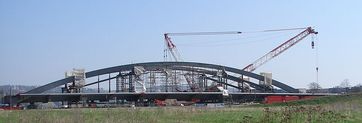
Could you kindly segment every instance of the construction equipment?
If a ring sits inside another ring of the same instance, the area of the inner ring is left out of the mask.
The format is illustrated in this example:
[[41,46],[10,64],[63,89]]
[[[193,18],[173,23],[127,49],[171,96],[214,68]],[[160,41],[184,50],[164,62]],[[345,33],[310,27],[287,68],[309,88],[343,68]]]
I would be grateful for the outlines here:
[[[171,36],[180,36],[197,35],[218,35],[235,34],[240,34],[243,32],[235,31],[229,31],[227,32],[198,32],[180,33],[166,33],[164,34],[165,44],[167,47],[168,48],[164,50],[164,60],[167,60],[167,55],[168,51],[170,52],[173,58],[176,62],[178,61],[182,61],[182,59],[177,49],[175,44],[172,41],[170,37]],[[192,75],[188,73],[185,74],[183,74],[189,86],[192,91],[196,91],[197,89],[196,85],[193,83],[193,79],[188,75]]]
[[[285,51],[299,42],[306,37],[311,34],[319,34],[315,30],[310,27],[307,27],[306,29],[292,38],[283,43],[269,52],[252,63],[248,65],[242,70],[250,72],[254,71],[254,70],[267,62],[272,59],[279,55]],[[312,42],[312,48],[314,48],[314,42]],[[275,31],[277,31],[276,29]]]
[[[306,27],[308,28],[297,28],[283,29],[271,30],[255,31],[251,33],[261,32],[283,31],[289,30],[304,29],[303,31],[292,38],[283,43],[269,52],[252,63],[243,68],[244,71],[252,72],[253,71],[270,60],[279,55],[302,40],[306,37],[311,34],[319,34],[315,30],[310,27]],[[175,61],[182,61],[180,54],[179,54],[175,44],[171,40],[170,36],[178,36],[199,35],[216,35],[235,34],[250,33],[250,32],[230,31],[226,31],[228,32],[200,32],[180,33],[165,33],[164,35],[165,41],[167,48],[171,54]],[[313,40],[311,44],[313,49],[314,49],[314,42]],[[167,52],[165,49],[165,53],[164,57],[167,57]]]
[[[304,29],[304,30],[295,36],[280,45],[269,52],[252,63],[243,68],[243,70],[248,72],[252,72],[257,68],[261,66],[270,60],[274,58],[282,53],[302,40],[306,37],[311,34],[319,34],[315,30],[310,27],[306,27],[308,28],[294,28],[284,29],[268,30],[249,32],[232,31],[224,32],[200,32],[180,33],[165,33],[164,35],[165,41],[165,45],[168,48],[164,50],[164,59],[167,60],[167,55],[168,51],[170,52],[172,56],[175,61],[182,61],[182,59],[177,49],[175,44],[171,40],[170,36],[178,36],[199,35],[215,35],[236,34],[248,33],[269,32],[280,31],[297,30]],[[189,84],[191,84],[190,80],[186,75],[185,77]],[[313,40],[311,44],[313,49],[314,49],[314,42]],[[243,86],[244,89],[244,83],[242,82],[243,85],[238,85],[240,86],[238,87]],[[249,78],[241,76],[241,77],[247,79]],[[318,72],[318,67],[316,69]]]
[[[298,34],[280,45],[269,52],[252,63],[246,66],[243,70],[248,72],[252,72],[256,69],[264,64],[270,60],[274,58],[282,53],[302,40],[306,37],[311,34],[319,34],[315,30],[310,27],[308,27]],[[269,85],[265,85],[266,88],[271,89],[272,87],[272,83],[267,84]],[[248,86],[243,82],[240,84],[238,84],[238,86],[244,88],[244,85]],[[312,48],[313,50],[315,46],[313,38],[311,44]],[[317,75],[317,82],[318,80],[318,67],[316,67]],[[286,29],[281,29],[283,30],[268,30],[271,31],[281,31]],[[264,79],[268,79],[268,77],[264,75]],[[249,78],[247,77],[242,76],[243,80],[245,79],[243,78]],[[298,27],[297,29],[299,29]]]

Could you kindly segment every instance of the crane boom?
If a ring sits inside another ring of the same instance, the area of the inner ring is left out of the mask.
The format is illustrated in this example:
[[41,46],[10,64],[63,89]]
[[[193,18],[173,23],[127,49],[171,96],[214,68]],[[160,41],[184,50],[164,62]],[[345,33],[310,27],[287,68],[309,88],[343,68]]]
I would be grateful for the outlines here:
[[164,36],[165,41],[167,48],[170,52],[172,56],[176,62],[178,61],[182,61],[181,57],[177,50],[175,43],[174,45],[170,37],[168,36],[179,36],[196,35],[219,35],[236,34],[240,34],[243,32],[237,31],[226,31],[224,32],[195,32],[179,33],[165,33]]
[[226,31],[224,32],[194,32],[178,33],[165,33],[166,35],[173,36],[179,36],[194,35],[216,35],[231,34],[240,34],[243,32],[237,31]]
[[[171,40],[172,39],[168,36],[169,35],[165,33],[164,35],[165,41],[165,45],[166,43],[167,48],[173,57],[176,62],[180,60],[180,56],[176,48],[176,44],[175,46]],[[166,48],[165,51],[165,58],[167,54]]]
[[267,62],[272,59],[279,55],[294,45],[299,42],[306,37],[311,34],[319,34],[315,30],[310,27],[307,27],[306,29],[297,35],[290,39],[285,42],[272,50],[252,63],[248,65],[242,70],[250,72],[254,71],[254,70]]
[[[176,62],[181,61],[182,61],[180,54],[179,54],[175,44],[174,44],[169,36],[179,36],[196,35],[218,35],[235,34],[240,34],[243,32],[233,31],[229,31],[225,32],[197,32],[179,33],[165,33],[164,36],[165,43],[167,48]],[[184,76],[187,82],[190,87],[191,90],[194,91],[197,89],[195,85],[194,86],[192,78],[186,73],[185,75],[182,71],[182,74],[184,74]],[[165,48],[165,57],[168,57],[167,56],[167,52]],[[166,59],[168,58],[164,58]]]

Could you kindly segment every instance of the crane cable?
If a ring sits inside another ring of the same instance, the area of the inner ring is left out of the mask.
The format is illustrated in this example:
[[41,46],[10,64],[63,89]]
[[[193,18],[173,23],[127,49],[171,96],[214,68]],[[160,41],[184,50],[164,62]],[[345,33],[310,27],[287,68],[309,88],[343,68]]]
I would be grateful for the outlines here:
[[291,28],[277,29],[271,29],[267,30],[255,31],[241,32],[244,33],[254,33],[269,32],[273,32],[286,31],[295,30],[299,30],[308,29],[305,27],[301,27],[303,28]]
[[319,60],[318,56],[319,58],[318,51],[318,40],[317,35],[316,37],[313,33],[312,37],[312,41],[311,43],[312,49],[315,49],[315,63],[316,77],[316,83],[320,82],[319,81]]

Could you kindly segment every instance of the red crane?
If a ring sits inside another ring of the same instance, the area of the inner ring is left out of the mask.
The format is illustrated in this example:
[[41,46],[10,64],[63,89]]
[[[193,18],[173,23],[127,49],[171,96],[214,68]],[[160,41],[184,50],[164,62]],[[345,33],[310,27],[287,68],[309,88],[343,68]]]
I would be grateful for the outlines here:
[[[262,32],[283,31],[291,30],[304,29],[304,30],[295,36],[280,45],[269,52],[252,63],[243,68],[244,71],[252,72],[253,71],[257,68],[261,66],[270,60],[274,58],[282,53],[302,40],[306,37],[311,34],[319,34],[315,30],[310,27],[306,27],[308,28],[293,28],[287,29],[267,30],[251,32],[230,31],[226,32],[199,32],[179,33],[165,33],[164,35],[165,43],[167,47],[167,48],[164,53],[165,61],[167,58],[167,49],[171,54],[172,56],[175,61],[182,61],[181,57],[177,50],[176,46],[172,41],[170,37],[171,36],[178,36],[199,35],[217,35],[234,34],[251,33]],[[196,89],[190,84],[192,83],[190,79],[186,75],[185,77],[192,90]],[[314,47],[314,40],[311,45],[313,49]],[[318,72],[318,67],[316,69]]]
[[[182,59],[177,49],[175,43],[174,45],[169,36],[178,36],[195,35],[217,35],[234,34],[240,34],[243,32],[232,31],[228,31],[230,32],[199,32],[181,33],[165,33],[164,35],[165,43],[167,47],[164,52],[164,59],[167,60],[167,49],[171,54],[173,58],[176,62],[178,61],[182,61]],[[187,82],[190,87],[191,90],[193,91],[197,90],[197,88],[194,83],[192,78],[189,76],[187,76],[191,74],[185,73],[187,74],[181,73],[185,75],[184,76]]]
[[[251,72],[255,70],[257,68],[264,64],[270,60],[274,58],[282,53],[302,40],[306,37],[311,34],[319,34],[315,30],[310,27],[308,27],[303,31],[292,38],[283,43],[269,52],[252,63],[248,65],[244,68],[242,69],[245,71]],[[314,48],[314,42],[312,42],[312,48]],[[276,29],[275,31],[277,31]]]

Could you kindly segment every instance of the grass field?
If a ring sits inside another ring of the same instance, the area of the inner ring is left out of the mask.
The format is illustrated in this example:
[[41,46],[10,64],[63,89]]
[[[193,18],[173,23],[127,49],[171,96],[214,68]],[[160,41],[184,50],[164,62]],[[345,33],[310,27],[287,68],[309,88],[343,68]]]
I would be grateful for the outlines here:
[[355,94],[353,95],[333,96],[320,98],[309,100],[284,103],[267,105],[262,105],[248,106],[220,108],[211,109],[190,107],[168,107],[138,108],[134,109],[130,108],[103,108],[93,109],[89,108],[79,109],[58,109],[36,110],[8,111],[0,111],[0,123],[84,123],[138,123],[218,123],[222,122],[231,123],[362,123],[362,94]]

